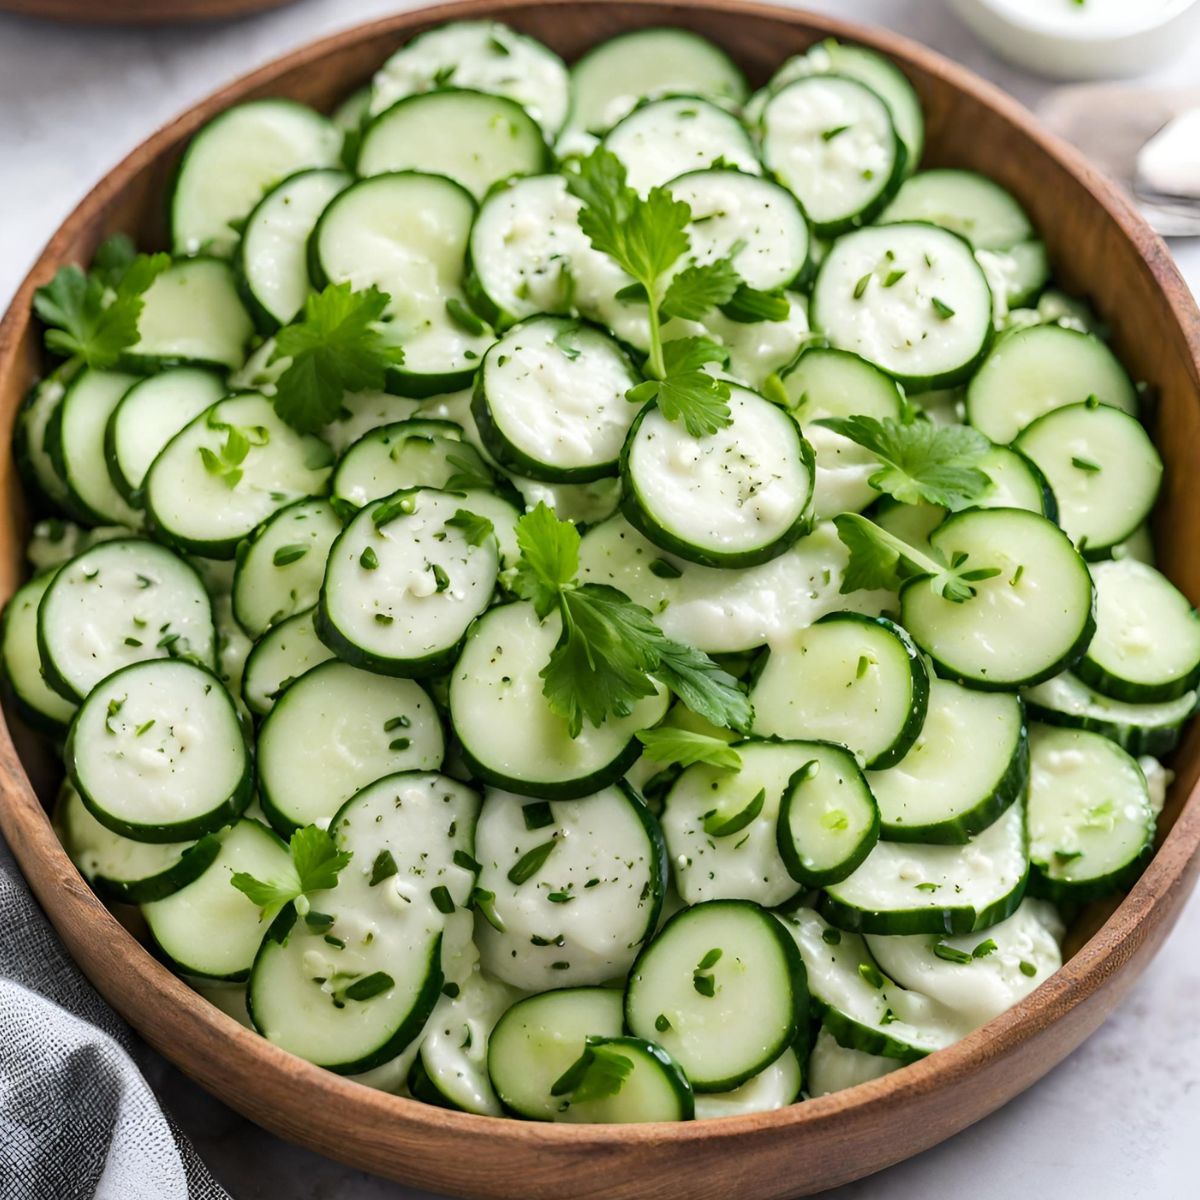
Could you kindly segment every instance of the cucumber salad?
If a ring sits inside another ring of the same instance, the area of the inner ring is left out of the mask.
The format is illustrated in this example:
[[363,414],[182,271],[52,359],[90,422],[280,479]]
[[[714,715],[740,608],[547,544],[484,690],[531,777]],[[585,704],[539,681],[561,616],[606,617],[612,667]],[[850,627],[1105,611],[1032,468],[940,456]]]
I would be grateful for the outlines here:
[[119,234],[36,291],[47,365],[18,416],[15,452],[38,516],[27,550],[32,576],[7,603],[1,657],[15,709],[55,743],[66,769],[53,818],[68,852],[100,896],[139,915],[154,953],[214,1003],[283,1049],[368,1085],[467,1112],[566,1122],[686,1121],[777,1108],[874,1078],[951,1044],[1025,997],[1061,965],[1063,930],[1082,905],[1129,888],[1150,856],[1169,772],[1161,765],[1197,706],[1200,625],[1187,599],[1155,568],[1148,526],[1164,466],[1144,425],[1149,389],[1128,376],[1087,304],[1053,289],[1046,250],[1018,201],[981,174],[922,166],[923,114],[906,77],[873,51],[828,41],[786,61],[756,93],[722,49],[682,29],[643,29],[598,46],[569,68],[547,47],[501,24],[465,21],[415,37],[329,117],[285,99],[254,99],[216,117],[185,149],[168,202],[168,249],[144,254]]

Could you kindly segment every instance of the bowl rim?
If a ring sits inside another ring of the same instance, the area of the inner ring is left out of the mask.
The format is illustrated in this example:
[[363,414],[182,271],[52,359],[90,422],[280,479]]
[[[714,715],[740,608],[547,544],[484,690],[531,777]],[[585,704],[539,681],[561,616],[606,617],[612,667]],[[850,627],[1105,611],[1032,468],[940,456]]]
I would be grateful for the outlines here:
[[[0,826],[22,868],[27,858],[53,870],[56,920],[88,923],[94,935],[107,937],[133,974],[130,983],[147,990],[177,1019],[218,1036],[228,1054],[369,1122],[402,1122],[409,1130],[500,1137],[534,1150],[541,1144],[568,1145],[582,1150],[719,1141],[770,1132],[837,1126],[851,1109],[858,1114],[883,1111],[947,1089],[993,1059],[1010,1055],[1044,1028],[1086,1003],[1152,931],[1156,907],[1182,885],[1200,845],[1200,782],[1192,789],[1139,880],[1089,940],[1034,993],[958,1042],[900,1070],[846,1090],[770,1111],[691,1122],[635,1125],[579,1125],[525,1121],[453,1111],[367,1087],[295,1057],[238,1023],[169,971],[102,904],[68,858],[18,756],[6,720],[0,728]],[[214,113],[288,72],[313,64],[338,49],[377,38],[382,48],[443,21],[477,18],[504,20],[506,10],[575,8],[574,0],[454,0],[388,16],[327,35],[278,57],[211,92],[145,139],[100,179],[53,234],[14,295],[0,325],[0,380],[18,368],[18,349],[30,322],[32,292],[65,260],[65,250],[92,226],[138,168],[155,162]],[[1074,177],[1134,245],[1184,338],[1196,372],[1200,376],[1200,312],[1166,247],[1120,193],[1075,150],[1039,126],[1027,109],[990,82],[905,36],[819,13],[749,0],[670,0],[662,6],[685,13],[723,13],[779,21],[866,46],[934,78],[992,109]]]

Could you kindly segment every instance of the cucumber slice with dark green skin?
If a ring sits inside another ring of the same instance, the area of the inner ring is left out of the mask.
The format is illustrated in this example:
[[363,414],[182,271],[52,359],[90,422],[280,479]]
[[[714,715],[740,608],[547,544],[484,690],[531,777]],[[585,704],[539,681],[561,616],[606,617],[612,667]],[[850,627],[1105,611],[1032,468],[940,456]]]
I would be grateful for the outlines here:
[[53,821],[66,850],[82,874],[103,897],[113,902],[139,904],[161,899],[188,885],[205,871],[220,851],[220,839],[215,835],[207,835],[199,840],[168,844],[156,844],[134,841],[114,833],[95,819],[83,803],[77,790],[65,780],[58,794]]
[[46,438],[48,426],[65,393],[65,384],[53,375],[37,382],[26,394],[18,411],[14,428],[14,458],[22,478],[28,487],[55,507],[71,511],[72,507],[65,483],[58,474],[46,446]]
[[696,1092],[725,1092],[737,1086],[767,1067],[792,1043],[809,1004],[804,965],[795,944],[776,917],[756,904],[740,900],[713,900],[677,912],[638,957],[630,973],[625,994],[625,1024],[636,1036],[655,1039],[682,1067]]
[[168,369],[135,383],[123,396],[109,418],[104,436],[104,452],[111,480],[126,502],[140,506],[145,478],[154,460],[169,441],[189,423],[228,393],[225,382],[218,372],[196,367],[180,367]]
[[540,623],[531,604],[520,602],[491,608],[472,626],[451,677],[449,693],[450,719],[471,775],[495,787],[541,799],[568,800],[596,793],[623,776],[642,751],[634,733],[656,724],[666,712],[669,700],[665,690],[637,702],[628,716],[611,718],[599,727],[585,723],[578,737],[572,738],[566,721],[549,710],[539,674],[560,637],[560,619],[556,612]]
[[307,824],[332,817],[349,797],[374,780],[404,770],[435,770],[441,766],[444,750],[442,728],[430,697],[416,682],[372,674],[335,660],[313,667],[286,689],[260,727],[256,752],[260,801],[272,825],[286,835]]
[[[970,378],[987,352],[993,336],[992,297],[987,281],[968,244],[953,233],[930,224],[910,222],[857,229],[839,238],[821,263],[812,294],[810,317],[813,329],[826,335],[832,346],[859,354],[888,373],[912,393],[953,386]],[[902,327],[907,332],[899,339],[888,331]]]
[[1100,734],[1115,742],[1132,755],[1164,756],[1178,744],[1184,726],[1196,710],[1197,692],[1190,691],[1173,700],[1150,704],[1136,704],[1112,699],[1096,691],[1072,674],[1066,673],[1022,692],[1027,712],[1034,719],[1046,725],[1081,729]]
[[824,1028],[845,1048],[907,1062],[915,1061],[956,1041],[966,1030],[947,1025],[940,1009],[921,993],[900,988],[880,971],[862,936],[830,926],[813,908],[801,907],[780,915],[781,923],[796,943],[805,966],[809,992],[814,1008],[820,1013]]
[[822,1024],[816,1035],[806,1069],[806,1088],[810,1097],[814,1098],[843,1091],[900,1069],[904,1064],[899,1060],[871,1054],[844,1047],[836,1040],[829,1028]]
[[108,472],[104,455],[105,431],[110,417],[122,398],[137,381],[135,376],[121,372],[84,369],[75,376],[50,416],[45,430],[44,445],[55,474],[65,487],[69,510],[90,523],[138,528],[143,520],[116,488]]
[[481,200],[495,183],[513,176],[534,175],[551,168],[551,157],[538,125],[524,108],[507,97],[453,86],[402,98],[372,118],[363,131],[355,166],[360,177],[412,170],[449,177]]
[[488,1050],[488,1068],[492,1083],[505,1107],[518,1115],[535,1120],[554,1120],[563,1101],[550,1093],[556,1081],[579,1059],[590,1036],[617,1037],[623,1033],[623,991],[614,988],[582,987],[548,991],[517,1002],[500,1018],[490,1036]]
[[1163,476],[1163,462],[1144,428],[1135,417],[1110,406],[1087,400],[1080,404],[1062,406],[1040,417],[1023,429],[1012,444],[1036,464],[1049,482],[1057,499],[1057,521],[1087,559],[1109,558],[1113,547],[1127,539],[1147,518],[1157,498]]
[[865,860],[880,836],[880,816],[878,804],[853,755],[842,747],[828,745],[807,765],[793,775],[784,792],[777,824],[777,842],[780,855],[793,879],[809,887],[821,887],[845,879]]
[[802,1063],[807,1056],[804,1048],[797,1045],[784,1051],[772,1064],[737,1088],[725,1093],[706,1093],[694,1098],[696,1119],[705,1120],[721,1117],[746,1115],[751,1113],[773,1111],[789,1106],[800,1099],[804,1076]]
[[653,400],[638,413],[621,452],[622,511],[628,521],[653,543],[683,559],[711,567],[732,568],[756,566],[779,556],[812,528],[811,499],[815,469],[812,451],[795,422],[783,411],[747,388],[731,387],[730,424],[708,437],[692,437],[683,426],[667,420]]
[[972,171],[944,168],[918,172],[906,180],[882,217],[883,222],[924,221],[939,225],[963,237],[978,250],[1006,250],[1035,236],[1035,231],[1023,209],[1013,196],[993,180]]
[[221,844],[217,856],[197,879],[165,898],[143,904],[141,910],[159,953],[175,971],[190,977],[237,982],[247,980],[265,931],[259,907],[229,882],[233,872],[245,872],[260,880],[285,879],[293,868],[287,846],[263,824],[244,817],[216,836]]
[[1128,375],[1106,344],[1094,336],[1056,325],[1040,325],[1012,332],[998,341],[969,383],[966,396],[966,421],[998,444],[1009,444],[1031,421],[1059,407],[1094,399],[1136,416],[1138,396]]
[[[1017,802],[967,844],[979,852],[969,857],[960,846],[905,843],[880,841],[860,867],[844,880],[827,886],[820,911],[828,921],[844,930],[868,933],[967,933],[986,928],[1012,914],[1025,893],[1029,868],[1024,822],[1024,804]],[[970,864],[987,864],[979,869]]]
[[1034,726],[1031,735],[1031,762],[1028,813],[1030,852],[1034,869],[1031,889],[1059,902],[1092,900],[1132,885],[1152,854],[1157,818],[1141,767],[1127,752],[1101,735],[1085,731]]
[[205,669],[177,659],[136,663],[111,674],[91,691],[72,722],[64,754],[67,770],[86,807],[100,823],[121,836],[154,843],[169,843],[204,837],[237,819],[249,803],[254,785],[250,755],[232,699],[216,677]]
[[316,633],[344,661],[380,674],[417,677],[441,673],[453,664],[470,624],[490,605],[500,568],[498,543],[491,530],[474,531],[457,524],[466,502],[461,494],[416,487],[366,506],[338,536],[330,551],[315,618]]
[[1081,658],[1094,632],[1092,581],[1085,564],[1062,531],[1044,517],[1018,509],[973,509],[953,514],[930,535],[930,544],[943,560],[999,573],[970,583],[976,594],[958,603],[939,596],[928,576],[908,581],[901,589],[901,621],[918,645],[934,660],[938,674],[983,690],[1011,690],[1019,686],[1031,686],[1072,667]]
[[922,729],[929,692],[929,678],[922,659],[907,632],[889,620],[855,613],[840,612],[829,614],[787,639],[774,642],[750,695],[755,711],[753,731],[760,736],[824,739],[846,745],[871,769],[879,770],[896,764],[906,755]]
[[298,172],[275,186],[260,200],[247,219],[235,260],[240,292],[258,329],[267,335],[292,321],[300,312],[311,290],[307,262],[307,242],[316,223],[329,201],[352,182],[352,176],[337,169],[315,169]]
[[454,422],[415,417],[371,429],[344,452],[334,473],[332,487],[334,497],[358,508],[401,490],[417,487],[437,488],[492,487],[492,472],[479,453],[464,437],[463,429]]
[[[681,1068],[661,1046],[643,1038],[626,1036],[612,1037],[588,1036],[582,1056],[556,1082],[550,1091],[560,1097],[561,1107],[554,1119],[564,1122],[619,1124],[691,1120],[695,1114],[693,1089]],[[590,1091],[590,1072],[594,1069],[617,1070],[623,1078],[614,1092],[610,1083],[601,1084],[601,1094],[594,1097]]]
[[627,355],[608,334],[583,322],[537,316],[512,328],[486,353],[475,387],[471,410],[485,447],[497,462],[529,478],[552,482],[583,483],[616,474],[622,446],[638,410],[625,396],[640,381]]
[[242,103],[221,113],[193,137],[181,161],[170,198],[171,240],[175,254],[231,254],[237,242],[236,225],[247,216],[269,188],[295,172],[308,168],[338,166],[342,140],[341,133],[327,118],[291,100],[273,98]]
[[478,886],[494,896],[487,921],[479,922],[476,934],[482,967],[498,979],[525,991],[604,983],[626,974],[638,951],[657,926],[669,873],[663,834],[642,799],[622,780],[610,787],[575,801],[538,801],[489,790],[478,827],[475,855],[482,865]]
[[76,711],[76,704],[62,696],[48,685],[43,676],[37,637],[37,619],[40,602],[55,575],[52,569],[37,576],[16,590],[6,605],[0,630],[0,659],[19,714],[28,725],[52,735],[62,735]]
[[1082,681],[1108,697],[1130,703],[1155,703],[1172,700],[1195,689],[1200,679],[1200,619],[1184,594],[1154,568],[1131,558],[1095,564],[1091,569],[1096,591],[1096,632],[1074,669]]
[[871,772],[868,779],[880,807],[883,838],[891,841],[962,845],[994,822],[1021,795],[1028,774],[1028,748],[1023,710],[1019,698],[1013,693],[980,692],[937,678],[931,684],[928,713],[923,729],[907,755],[889,770]]
[[818,237],[832,238],[876,219],[897,191],[904,175],[907,152],[895,129],[890,108],[874,90],[852,77],[826,73],[799,78],[774,92],[762,112],[764,161],[775,176],[797,195]]
[[241,691],[246,706],[256,717],[265,717],[285,690],[311,668],[334,657],[333,652],[318,638],[313,621],[315,608],[296,614],[275,625],[255,643],[245,661]]
[[241,300],[237,279],[231,264],[219,258],[195,257],[176,261],[156,278],[143,297],[143,308],[138,320],[139,340],[121,355],[122,366],[142,372],[183,365],[235,370],[243,365],[255,327]]
[[143,539],[122,537],[95,544],[63,566],[46,589],[38,608],[37,644],[46,681],[57,693],[77,703],[84,699],[98,682],[122,667],[154,658],[186,657],[209,667],[215,666],[214,625],[211,601],[197,572],[186,562],[166,548]]
[[241,628],[252,638],[259,638],[272,626],[304,609],[311,608],[318,598],[331,546],[342,530],[342,520],[328,500],[302,500],[275,513],[238,546],[232,593],[233,614]]

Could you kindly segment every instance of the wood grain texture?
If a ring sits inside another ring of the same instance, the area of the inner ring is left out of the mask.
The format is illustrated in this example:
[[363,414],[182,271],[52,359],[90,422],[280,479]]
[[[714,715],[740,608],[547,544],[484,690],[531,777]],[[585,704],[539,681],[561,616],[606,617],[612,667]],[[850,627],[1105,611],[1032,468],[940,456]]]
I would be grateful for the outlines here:
[[[849,1181],[925,1149],[993,1111],[1055,1066],[1104,1020],[1157,951],[1195,882],[1200,841],[1200,729],[1193,726],[1171,764],[1176,772],[1157,853],[1142,878],[1115,911],[1096,910],[1075,925],[1070,962],[1024,1002],[963,1041],[895,1074],[848,1091],[776,1112],[693,1124],[601,1127],[539,1125],[448,1112],[366,1089],[299,1061],[247,1031],[204,1002],[151,957],[95,898],[59,847],[8,732],[0,731],[0,825],[65,944],[97,988],[156,1048],[225,1102],[284,1137],[364,1169],[443,1193],[510,1200],[558,1200],[566,1194],[597,1200],[783,1200]],[[646,25],[680,24],[726,45],[757,85],[787,56],[830,34],[887,52],[906,72],[921,95],[928,119],[928,163],[976,168],[1015,192],[1045,237],[1063,285],[1091,297],[1134,377],[1149,382],[1156,397],[1155,433],[1168,470],[1156,523],[1162,565],[1196,603],[1200,593],[1200,471],[1200,315],[1164,247],[1131,209],[1079,156],[1044,133],[1015,101],[956,66],[902,38],[791,10],[713,0],[641,3],[588,0],[471,0],[387,19],[319,42],[228,86],[156,134],[103,179],[52,239],[0,325],[0,434],[5,446],[18,403],[39,368],[38,335],[28,316],[32,291],[66,261],[86,261],[100,239],[117,230],[135,231],[150,245],[162,243],[163,184],[186,139],[213,114],[238,99],[279,93],[328,109],[413,33],[450,18],[495,16],[543,39],[570,59],[606,35]],[[20,577],[24,525],[11,454],[0,457],[0,485],[10,502],[0,528],[0,595],[8,595]]]
[[226,20],[281,7],[296,0],[0,0],[0,10],[49,20],[108,25],[163,25],[205,21]]

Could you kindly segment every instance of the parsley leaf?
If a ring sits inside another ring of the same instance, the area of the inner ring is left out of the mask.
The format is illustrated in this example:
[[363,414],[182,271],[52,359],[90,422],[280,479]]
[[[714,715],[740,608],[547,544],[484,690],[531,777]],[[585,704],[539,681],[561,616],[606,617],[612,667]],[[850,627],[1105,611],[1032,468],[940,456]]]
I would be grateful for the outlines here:
[[458,509],[451,518],[447,519],[445,523],[447,527],[462,530],[463,534],[469,545],[477,547],[483,545],[487,538],[493,534],[494,528],[493,522],[489,519],[464,509]]
[[825,418],[816,422],[867,449],[881,461],[881,468],[869,477],[869,485],[905,504],[929,503],[954,510],[962,508],[976,500],[990,484],[990,479],[977,465],[992,446],[982,434],[967,426],[937,426],[925,419],[903,422],[890,418],[880,420],[867,416],[856,415],[842,418]]
[[290,360],[277,382],[274,406],[280,418],[301,432],[314,433],[339,416],[345,393],[384,389],[387,367],[403,362],[403,349],[385,338],[378,326],[391,298],[374,286],[355,292],[349,283],[332,284],[307,298],[301,319],[279,331],[271,361]]
[[644,748],[644,755],[649,761],[685,767],[701,763],[728,770],[738,770],[741,766],[741,757],[735,749],[722,739],[673,726],[661,726],[654,729],[641,731],[636,735]]
[[144,306],[144,295],[156,278],[172,263],[168,255],[138,256],[127,239],[111,239],[97,250],[97,268],[89,275],[73,264],[60,269],[50,283],[34,291],[33,308],[46,327],[45,346],[50,352],[99,370],[114,367],[122,351],[138,342],[138,322]]
[[235,872],[230,883],[259,907],[263,918],[290,902],[313,892],[337,887],[338,873],[350,862],[351,852],[337,850],[328,832],[312,824],[295,831],[290,840],[291,874],[287,879],[262,881],[245,872]]
[[699,322],[712,308],[724,305],[731,300],[743,283],[730,258],[723,258],[703,265],[690,265],[671,279],[659,307],[663,316]]
[[730,676],[699,651],[666,638],[649,612],[613,587],[576,581],[579,565],[579,534],[570,522],[562,521],[543,502],[517,522],[517,542],[522,554],[513,574],[512,591],[531,602],[542,620],[557,609],[563,626],[559,639],[540,675],[550,709],[566,721],[572,738],[581,732],[584,719],[598,726],[610,715],[629,716],[636,701],[655,693],[654,677],[677,694],[687,706],[716,725],[746,728],[752,715],[749,702]]
[[727,352],[714,341],[700,336],[670,340],[663,348],[664,373],[662,378],[647,380],[627,392],[628,399],[641,404],[655,398],[665,419],[682,423],[692,437],[708,436],[731,423],[728,401],[730,392],[728,384],[713,377],[702,369],[707,362],[726,362]]
[[633,1061],[616,1046],[588,1037],[583,1054],[551,1085],[550,1094],[555,1097],[569,1095],[571,1103],[582,1103],[609,1098],[618,1094],[633,1069]]
[[742,283],[729,300],[721,305],[721,312],[730,319],[741,323],[780,322],[787,320],[791,311],[791,305],[788,298],[781,290],[763,291]]

